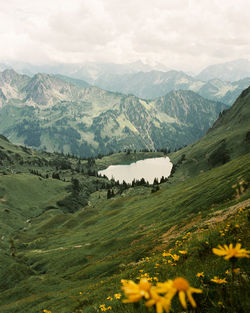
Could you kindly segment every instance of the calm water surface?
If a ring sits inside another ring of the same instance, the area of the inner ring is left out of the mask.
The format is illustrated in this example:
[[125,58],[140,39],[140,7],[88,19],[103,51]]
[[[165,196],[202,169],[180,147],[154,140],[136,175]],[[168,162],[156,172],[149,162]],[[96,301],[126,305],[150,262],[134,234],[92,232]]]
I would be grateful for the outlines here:
[[172,164],[168,157],[161,157],[159,158],[154,158],[142,160],[132,163],[128,165],[111,165],[106,169],[98,172],[98,174],[105,175],[110,179],[118,180],[121,184],[123,180],[127,183],[132,183],[133,180],[139,180],[143,178],[151,184],[152,184],[155,178],[161,179],[162,176],[167,177],[169,176],[172,168]]

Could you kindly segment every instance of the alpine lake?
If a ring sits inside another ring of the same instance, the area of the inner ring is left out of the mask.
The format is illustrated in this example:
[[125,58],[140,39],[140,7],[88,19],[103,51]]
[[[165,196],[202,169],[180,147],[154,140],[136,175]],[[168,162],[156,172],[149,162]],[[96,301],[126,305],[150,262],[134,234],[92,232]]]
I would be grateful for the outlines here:
[[130,164],[124,165],[112,165],[105,169],[98,172],[101,175],[105,175],[109,179],[113,179],[121,183],[124,181],[131,184],[133,180],[140,180],[143,178],[151,184],[153,184],[155,177],[160,181],[162,175],[164,178],[169,176],[173,165],[168,157],[160,157],[158,158],[153,158],[141,160]]

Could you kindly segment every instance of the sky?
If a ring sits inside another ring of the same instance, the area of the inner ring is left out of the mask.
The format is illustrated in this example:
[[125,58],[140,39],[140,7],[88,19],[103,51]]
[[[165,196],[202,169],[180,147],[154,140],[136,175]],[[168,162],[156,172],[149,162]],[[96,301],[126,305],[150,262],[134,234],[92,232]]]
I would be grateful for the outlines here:
[[250,59],[250,38],[249,34],[250,24],[250,0],[111,0],[0,0],[0,62],[12,60],[36,64],[71,63],[102,62],[129,63],[138,60],[152,65],[160,63],[172,69],[179,69],[191,71],[197,71],[211,64],[215,64],[242,58]]

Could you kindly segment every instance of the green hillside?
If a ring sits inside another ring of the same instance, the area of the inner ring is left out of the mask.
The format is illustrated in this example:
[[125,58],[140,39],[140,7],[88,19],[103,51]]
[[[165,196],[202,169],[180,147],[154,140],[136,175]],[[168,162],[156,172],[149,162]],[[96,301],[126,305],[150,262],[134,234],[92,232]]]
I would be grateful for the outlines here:
[[176,179],[183,179],[188,176],[197,174],[201,172],[223,164],[234,158],[250,152],[250,87],[244,91],[243,91],[231,108],[223,112],[213,126],[201,140],[179,151],[172,156],[172,160],[176,164],[181,162],[182,165],[178,171],[178,164],[175,176]]
[[[136,159],[163,155],[159,153],[120,153],[97,159],[81,159],[31,150],[13,145],[0,137],[1,154],[0,181],[1,202],[0,207],[2,214],[9,214],[3,210],[11,210],[18,218],[10,225],[4,226],[1,242],[0,277],[0,311],[4,313],[30,313],[50,311],[54,313],[89,313],[105,311],[103,305],[112,312],[121,313],[149,312],[141,300],[138,304],[125,304],[113,295],[121,293],[121,279],[131,279],[138,282],[141,277],[146,277],[154,283],[185,276],[192,287],[203,289],[203,294],[194,294],[198,312],[249,312],[249,266],[247,258],[241,258],[232,263],[212,253],[212,249],[220,244],[241,243],[243,248],[249,249],[250,167],[250,156],[249,145],[244,144],[248,139],[249,104],[250,90],[244,91],[232,108],[224,113],[202,140],[169,156],[175,164],[171,179],[159,186],[160,190],[152,193],[152,187],[144,185],[123,189],[107,179],[95,176],[96,171],[111,164],[128,163]],[[172,302],[172,312],[183,312],[176,296]],[[107,191],[111,187],[115,192],[115,196],[107,200]],[[227,281],[221,284],[211,281],[216,276]],[[203,273],[198,278],[196,273]]]

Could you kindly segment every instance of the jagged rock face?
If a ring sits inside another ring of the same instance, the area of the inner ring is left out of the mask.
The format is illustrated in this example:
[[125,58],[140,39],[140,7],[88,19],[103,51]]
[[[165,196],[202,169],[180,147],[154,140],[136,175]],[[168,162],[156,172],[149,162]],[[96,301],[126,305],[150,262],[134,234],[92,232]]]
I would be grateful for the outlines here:
[[3,105],[7,100],[7,99],[3,92],[1,88],[0,89],[0,107],[4,106]]
[[184,123],[188,123],[192,124],[196,128],[203,129],[204,133],[213,122],[214,116],[218,116],[219,114],[225,107],[222,103],[215,103],[204,98],[191,91],[173,91],[165,96],[158,99],[156,103],[159,109],[163,111],[172,117],[180,120]]
[[99,88],[89,86],[81,89],[77,84],[71,83],[53,75],[38,74],[31,78],[11,72],[0,73],[0,102],[3,106],[0,110],[0,132],[16,143],[51,151],[56,151],[86,156],[99,153],[106,153],[126,149],[148,149],[169,148],[173,149],[190,143],[200,138],[213,123],[219,114],[226,106],[222,103],[206,100],[192,91],[179,91],[171,92],[165,96],[154,100],[144,100],[131,95],[126,95],[106,91]]

